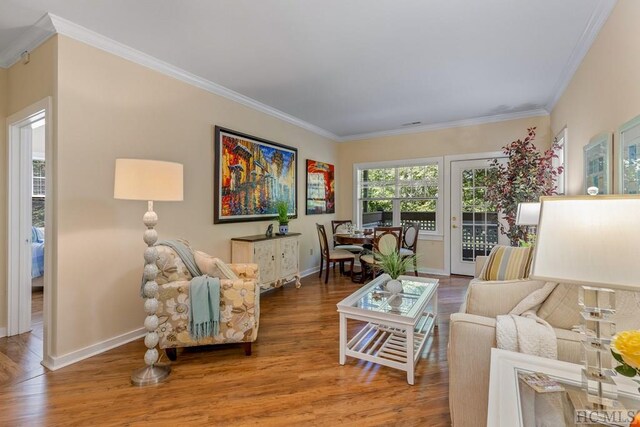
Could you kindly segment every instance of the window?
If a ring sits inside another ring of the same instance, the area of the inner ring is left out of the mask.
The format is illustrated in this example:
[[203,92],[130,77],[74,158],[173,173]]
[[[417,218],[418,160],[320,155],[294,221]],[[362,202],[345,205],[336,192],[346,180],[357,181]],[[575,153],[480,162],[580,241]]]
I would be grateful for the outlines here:
[[34,159],[32,169],[32,178],[33,182],[32,187],[32,197],[45,197],[45,160],[38,160]]
[[564,127],[553,140],[561,147],[556,151],[557,158],[552,159],[552,166],[557,167],[562,166],[564,170],[562,174],[557,178],[557,190],[556,188],[557,193],[561,195],[566,193],[567,177],[566,161],[567,155],[567,129],[568,128]]
[[393,226],[404,225],[409,222],[413,222],[419,225],[422,234],[441,234],[442,207],[439,198],[442,193],[443,184],[442,173],[442,158],[435,159],[420,159],[401,162],[366,164],[355,165],[357,182],[355,199],[357,204],[357,223],[360,228],[372,228],[378,226]]

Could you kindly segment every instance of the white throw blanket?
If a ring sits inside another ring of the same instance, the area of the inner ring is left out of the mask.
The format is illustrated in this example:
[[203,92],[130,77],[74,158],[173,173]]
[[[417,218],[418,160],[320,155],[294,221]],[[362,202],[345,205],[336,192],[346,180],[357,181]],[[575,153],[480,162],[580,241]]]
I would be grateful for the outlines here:
[[549,282],[540,289],[533,292],[525,298],[507,315],[499,315],[496,319],[496,335],[498,348],[557,360],[557,345],[555,332],[547,322],[536,315],[537,308],[542,304],[558,284]]

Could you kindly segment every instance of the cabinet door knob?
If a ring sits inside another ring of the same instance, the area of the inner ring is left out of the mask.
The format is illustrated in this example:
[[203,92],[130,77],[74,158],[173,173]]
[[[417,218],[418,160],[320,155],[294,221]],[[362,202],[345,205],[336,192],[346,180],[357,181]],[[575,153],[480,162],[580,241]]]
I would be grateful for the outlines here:
[[272,261],[276,260],[275,259],[274,255],[272,255]]
[[285,256],[284,252],[283,254],[282,252],[282,258],[286,257]]

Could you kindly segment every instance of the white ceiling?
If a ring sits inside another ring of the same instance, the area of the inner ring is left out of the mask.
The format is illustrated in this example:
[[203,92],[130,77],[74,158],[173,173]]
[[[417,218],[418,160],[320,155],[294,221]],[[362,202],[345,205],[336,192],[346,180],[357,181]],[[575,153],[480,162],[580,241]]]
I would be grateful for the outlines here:
[[216,0],[192,0],[186,3],[169,0],[0,0],[0,54],[15,48],[25,33],[46,11],[231,90],[271,108],[344,139],[394,130],[409,131],[404,124],[419,121],[422,128],[469,122],[535,114],[552,107],[614,5],[616,0]]

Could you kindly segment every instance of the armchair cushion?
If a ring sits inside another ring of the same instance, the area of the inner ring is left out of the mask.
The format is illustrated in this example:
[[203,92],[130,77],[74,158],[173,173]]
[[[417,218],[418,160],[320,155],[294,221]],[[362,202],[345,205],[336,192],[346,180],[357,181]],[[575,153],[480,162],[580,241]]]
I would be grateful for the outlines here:
[[200,251],[194,251],[194,255],[195,261],[202,274],[205,274],[211,277],[217,277],[221,279],[226,279],[235,280],[239,278],[227,264],[218,258],[209,255]]
[[531,280],[493,281],[483,281],[479,279],[473,279],[470,283],[467,291],[465,303],[461,311],[465,313],[494,318],[498,315],[508,314],[517,304],[532,292],[543,287],[546,282]]
[[528,277],[533,255],[532,247],[511,247],[498,245],[494,246],[485,264],[479,277],[484,280],[489,281],[498,280],[502,281],[507,280],[524,279]]
[[182,260],[174,250],[167,246],[161,245],[156,246],[158,256],[156,263],[159,272],[156,278],[157,285],[162,285],[170,282],[185,281],[190,281],[192,277]]

